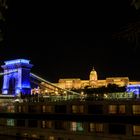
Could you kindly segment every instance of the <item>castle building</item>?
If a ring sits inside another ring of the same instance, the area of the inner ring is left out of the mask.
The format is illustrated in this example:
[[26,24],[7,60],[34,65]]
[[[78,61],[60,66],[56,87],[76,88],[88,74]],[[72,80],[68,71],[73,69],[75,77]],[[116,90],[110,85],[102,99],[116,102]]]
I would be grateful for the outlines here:
[[[67,90],[76,89],[83,89],[87,87],[92,88],[98,88],[104,86],[106,87],[108,84],[115,84],[119,86],[120,87],[130,85],[135,85],[140,84],[140,82],[138,81],[129,81],[129,78],[127,77],[108,77],[105,79],[98,79],[98,75],[97,72],[94,67],[93,68],[90,73],[89,75],[89,79],[85,80],[81,80],[80,78],[73,78],[59,79],[58,83],[55,83],[53,84],[63,89],[69,89]],[[46,92],[50,92],[56,90],[55,87],[52,87],[46,83],[42,82],[41,85],[49,89],[46,90],[48,91]],[[47,89],[45,89],[43,88],[43,91]]]

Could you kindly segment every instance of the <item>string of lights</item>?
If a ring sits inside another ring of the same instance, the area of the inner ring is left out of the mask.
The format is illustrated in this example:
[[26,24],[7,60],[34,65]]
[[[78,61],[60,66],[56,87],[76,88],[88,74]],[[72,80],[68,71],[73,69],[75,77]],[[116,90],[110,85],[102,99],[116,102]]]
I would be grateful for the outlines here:
[[37,74],[30,73],[30,76],[44,82],[58,89],[60,89],[69,93],[71,93],[77,95],[81,95],[79,93],[65,89],[60,88],[62,87],[57,86],[54,84],[48,81],[43,78],[40,78],[42,77],[35,75]]

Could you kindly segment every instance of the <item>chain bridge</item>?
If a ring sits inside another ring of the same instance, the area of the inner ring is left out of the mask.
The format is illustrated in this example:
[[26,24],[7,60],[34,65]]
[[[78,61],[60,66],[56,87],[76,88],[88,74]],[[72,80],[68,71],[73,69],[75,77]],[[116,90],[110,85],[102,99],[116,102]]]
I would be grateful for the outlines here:
[[[3,79],[2,94],[5,95],[18,95],[22,93],[24,95],[31,94],[31,83],[36,83],[34,84],[40,85],[41,82],[48,83],[46,84],[50,87],[44,86],[44,88],[53,88],[58,90],[59,91],[64,91],[73,95],[78,95],[80,94],[66,89],[62,89],[62,88],[57,86],[49,81],[33,73],[31,73],[31,69],[33,66],[34,65],[30,64],[30,60],[22,59],[17,59],[15,60],[11,60],[3,62],[6,64],[1,66],[3,68],[4,72],[0,73],[0,75],[3,75]],[[31,79],[32,77],[32,81]],[[37,83],[36,81],[37,79]],[[43,86],[42,84],[41,86]]]

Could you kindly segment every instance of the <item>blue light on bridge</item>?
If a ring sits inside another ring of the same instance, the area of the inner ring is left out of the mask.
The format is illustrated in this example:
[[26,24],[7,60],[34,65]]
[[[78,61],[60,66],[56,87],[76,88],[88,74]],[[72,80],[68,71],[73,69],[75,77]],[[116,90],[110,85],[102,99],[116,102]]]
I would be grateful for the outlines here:
[[29,64],[29,61],[31,60],[21,59],[15,59],[17,60],[13,60],[5,61],[5,65],[9,65],[18,63],[22,63]]
[[8,90],[3,90],[3,93],[1,93],[7,95],[8,94]]
[[2,67],[4,70],[3,86],[2,90],[2,94],[9,95],[9,94],[12,95],[16,95],[20,93],[25,94],[29,94],[31,93],[30,76],[30,69],[31,69],[33,65],[28,63],[31,60],[21,59],[15,59],[17,60],[13,60],[5,61],[5,65],[2,65]]

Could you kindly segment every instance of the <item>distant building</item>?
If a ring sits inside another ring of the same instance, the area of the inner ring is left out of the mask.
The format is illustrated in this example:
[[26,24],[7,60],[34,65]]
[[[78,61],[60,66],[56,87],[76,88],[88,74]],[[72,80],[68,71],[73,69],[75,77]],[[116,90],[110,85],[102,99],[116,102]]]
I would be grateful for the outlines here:
[[[85,80],[81,80],[80,78],[73,78],[59,79],[58,83],[53,83],[57,86],[63,89],[69,89],[69,90],[73,89],[77,89],[92,88],[96,88],[105,86],[105,87],[109,84],[115,84],[119,86],[120,87],[130,85],[135,85],[140,84],[140,81],[129,81],[129,78],[127,77],[107,77],[106,79],[100,80],[99,81],[98,76],[96,70],[93,68],[90,73],[89,75],[89,79]],[[44,86],[44,88],[41,89],[44,91],[45,89],[46,91],[45,86],[47,88],[47,92],[52,92],[58,89],[54,89],[56,88],[49,85],[46,83],[43,82],[41,83],[42,87]]]

